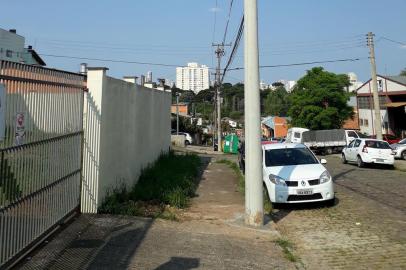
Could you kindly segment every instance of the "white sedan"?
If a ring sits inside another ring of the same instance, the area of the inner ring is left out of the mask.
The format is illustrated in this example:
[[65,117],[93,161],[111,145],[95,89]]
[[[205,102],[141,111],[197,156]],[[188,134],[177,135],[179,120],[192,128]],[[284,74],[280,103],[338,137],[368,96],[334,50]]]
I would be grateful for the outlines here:
[[334,189],[331,175],[323,165],[327,162],[323,158],[320,162],[315,155],[303,144],[287,143],[285,144],[270,144],[262,146],[263,152],[263,181],[267,189],[269,197],[272,203],[298,203],[305,202],[328,201],[332,204],[334,203]]
[[387,142],[382,140],[370,139],[363,139],[359,138],[351,142],[348,146],[343,149],[342,154],[342,162],[345,163],[349,162],[356,163],[360,167],[364,167],[365,163],[376,164],[383,164],[391,166],[395,165],[394,164],[394,157],[395,153]]

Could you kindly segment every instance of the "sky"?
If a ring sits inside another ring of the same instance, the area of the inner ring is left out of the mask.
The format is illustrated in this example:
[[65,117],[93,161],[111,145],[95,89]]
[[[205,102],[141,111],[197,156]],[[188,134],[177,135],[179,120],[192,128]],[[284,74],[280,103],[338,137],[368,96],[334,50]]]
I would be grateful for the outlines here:
[[[152,71],[153,79],[164,78],[176,81],[175,67],[66,58],[63,57],[76,57],[117,60],[131,62],[144,62],[179,66],[183,66],[190,62],[197,62],[215,68],[214,44],[223,40],[227,18],[230,17],[226,40],[227,44],[234,41],[243,12],[243,0],[234,0],[229,14],[231,0],[76,0],[65,1],[45,0],[32,1],[19,0],[1,0],[0,29],[17,29],[17,33],[26,38],[26,45],[32,45],[45,61],[48,67],[77,72],[81,62],[87,62],[89,66],[109,67],[108,75],[119,78],[123,76],[140,75]],[[357,61],[283,67],[260,68],[260,77],[263,82],[270,83],[280,80],[296,80],[303,76],[312,66],[323,66],[326,70],[337,73],[355,72],[361,82],[370,79],[370,67],[365,34],[370,31],[375,33],[377,72],[383,75],[397,75],[406,65],[406,0],[400,0],[282,0],[258,0],[258,19],[260,59],[260,65],[280,65],[340,59],[361,59]],[[235,83],[244,80],[244,71],[228,71],[225,81]],[[243,67],[243,38],[238,52],[230,68]],[[226,46],[226,53],[222,61],[222,67],[227,61],[232,48]]]

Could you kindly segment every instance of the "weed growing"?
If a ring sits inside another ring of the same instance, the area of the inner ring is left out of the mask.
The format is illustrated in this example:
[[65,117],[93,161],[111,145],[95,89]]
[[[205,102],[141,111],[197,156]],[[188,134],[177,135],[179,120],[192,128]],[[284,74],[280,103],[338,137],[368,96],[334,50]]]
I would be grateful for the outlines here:
[[199,173],[200,159],[197,155],[176,155],[171,152],[160,156],[156,162],[142,171],[137,183],[129,190],[124,186],[114,189],[106,198],[99,209],[100,213],[131,215],[154,217],[160,217],[168,219],[175,220],[174,213],[166,211],[167,207],[184,208],[188,206],[190,198],[194,196],[197,187],[197,183],[196,179]]
[[289,261],[294,262],[299,262],[299,258],[297,257],[292,253],[294,248],[293,244],[289,241],[285,239],[280,238],[275,241],[275,243],[279,245],[282,249],[285,256]]

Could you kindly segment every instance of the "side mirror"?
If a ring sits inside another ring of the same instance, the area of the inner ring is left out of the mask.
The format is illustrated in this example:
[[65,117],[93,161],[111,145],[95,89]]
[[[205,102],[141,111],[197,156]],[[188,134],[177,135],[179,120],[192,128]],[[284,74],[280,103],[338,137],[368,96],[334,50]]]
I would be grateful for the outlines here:
[[320,162],[322,164],[327,164],[327,160],[325,159],[321,159]]

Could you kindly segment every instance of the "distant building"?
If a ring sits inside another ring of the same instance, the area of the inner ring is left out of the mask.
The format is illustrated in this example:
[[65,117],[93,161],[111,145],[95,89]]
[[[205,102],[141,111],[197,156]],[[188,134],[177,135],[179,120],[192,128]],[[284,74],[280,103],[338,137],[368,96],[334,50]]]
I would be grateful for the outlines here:
[[283,117],[273,116],[268,116],[261,121],[261,126],[262,136],[268,138],[273,137],[277,138],[286,137],[288,128],[287,118]]
[[8,31],[0,28],[0,60],[4,60],[32,65],[46,66],[46,64],[30,45],[25,49],[25,38],[17,34],[15,29],[11,29]]
[[[276,82],[278,83],[282,83],[284,86],[287,92],[290,93],[293,89],[297,82],[292,80],[280,80]],[[277,88],[273,86],[272,85],[271,89],[274,90]]]
[[361,86],[362,86],[363,83],[359,81],[356,74],[352,72],[351,72],[347,74],[349,79],[350,85],[347,90],[347,92],[353,92]]
[[260,90],[263,90],[261,91],[268,89],[269,89],[269,85],[262,81],[260,83]]
[[172,104],[171,107],[171,112],[172,114],[176,114],[177,112],[177,106],[179,109],[179,115],[186,116],[187,116],[189,112],[188,109],[189,104],[187,103],[181,103],[177,104]]
[[[387,76],[377,75],[378,92],[380,108],[380,115],[382,124],[381,128],[383,133],[388,134],[393,134],[399,136],[406,136],[406,76]],[[375,135],[375,116],[373,98],[371,80],[370,79],[356,90],[360,131],[369,135]]]
[[202,90],[208,89],[210,80],[209,72],[209,68],[204,65],[198,65],[198,63],[188,63],[186,67],[176,67],[176,87],[183,90],[190,90],[196,93],[196,94]]

